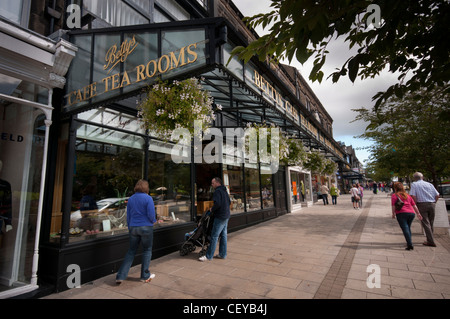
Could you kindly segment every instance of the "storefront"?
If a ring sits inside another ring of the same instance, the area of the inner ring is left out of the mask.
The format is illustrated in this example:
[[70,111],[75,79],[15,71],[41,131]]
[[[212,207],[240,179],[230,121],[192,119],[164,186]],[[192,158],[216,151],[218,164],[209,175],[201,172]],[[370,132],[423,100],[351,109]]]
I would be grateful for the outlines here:
[[[117,271],[128,247],[128,238],[126,220],[126,204],[137,180],[143,178],[148,179],[159,222],[155,225],[153,253],[154,258],[178,250],[186,233],[194,229],[196,218],[212,206],[211,178],[218,176],[222,178],[231,198],[231,216],[228,229],[234,231],[287,213],[313,200],[313,186],[310,174],[298,167],[289,168],[280,163],[275,171],[271,164],[249,161],[236,141],[229,142],[227,131],[246,127],[250,123],[270,123],[308,142],[309,146],[320,147],[332,153],[336,151],[315,126],[312,115],[303,112],[287,75],[264,62],[253,61],[245,65],[234,58],[229,61],[230,53],[236,43],[242,43],[241,35],[223,17],[196,20],[70,32],[67,39],[79,49],[69,69],[65,91],[58,94],[61,105],[55,112],[56,122],[51,126],[49,163],[55,163],[49,167],[41,243],[40,278],[60,290],[68,289],[69,266],[78,265],[83,283]],[[216,114],[214,128],[223,133],[219,139],[204,139],[201,146],[192,144],[184,148],[182,156],[186,161],[174,162],[173,157],[177,144],[158,139],[139,122],[137,106],[145,96],[144,89],[159,78],[166,80],[181,80],[194,76],[200,77],[203,88],[209,91],[216,105],[221,105]],[[211,149],[213,144],[218,160],[212,162],[197,154]],[[294,184],[297,193],[294,199]]]
[[77,48],[63,40],[55,42],[31,32],[0,18],[0,181],[0,298],[5,298],[37,289],[40,232],[47,163],[47,155],[49,135],[49,129],[52,123],[53,102],[52,97],[54,88],[63,88],[65,81],[64,77]]

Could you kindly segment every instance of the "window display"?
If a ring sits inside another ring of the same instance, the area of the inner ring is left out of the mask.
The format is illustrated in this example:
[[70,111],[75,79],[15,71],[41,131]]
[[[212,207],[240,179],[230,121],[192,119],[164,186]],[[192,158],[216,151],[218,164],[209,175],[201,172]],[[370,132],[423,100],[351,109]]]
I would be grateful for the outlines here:
[[231,208],[230,210],[231,214],[242,213],[244,212],[244,195],[243,174],[241,166],[229,165],[224,165],[223,172],[223,181],[224,185],[227,189],[230,196],[231,204]]
[[[126,221],[126,204],[128,197],[132,195],[135,182],[142,177],[144,153],[143,149],[144,141],[142,137],[108,129],[81,123],[77,131],[76,156],[73,187],[72,206],[69,234],[71,243],[80,239],[90,239],[122,233],[128,231]],[[103,142],[97,142],[101,137],[103,138]]]
[[246,207],[247,211],[257,210],[261,209],[261,193],[259,177],[258,166],[257,164],[251,164],[245,163],[245,173]]
[[168,226],[191,221],[191,175],[190,164],[177,164],[172,161],[171,156],[172,145],[158,141],[151,141],[148,168],[149,174],[148,178],[150,190],[150,194],[153,198],[158,222],[154,227]]
[[260,165],[261,183],[261,188],[263,204],[263,208],[272,208],[275,206],[274,203],[272,177],[270,165],[265,164],[261,163]]

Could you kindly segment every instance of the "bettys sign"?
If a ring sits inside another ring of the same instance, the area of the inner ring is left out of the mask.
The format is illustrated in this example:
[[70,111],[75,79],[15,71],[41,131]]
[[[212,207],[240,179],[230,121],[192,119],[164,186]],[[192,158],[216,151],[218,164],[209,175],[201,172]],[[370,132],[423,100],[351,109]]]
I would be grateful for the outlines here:
[[[68,76],[68,92],[65,96],[66,102],[64,107],[67,112],[84,105],[101,102],[111,98],[115,98],[121,94],[140,89],[154,82],[159,76],[168,77],[192,70],[192,66],[205,65],[205,45],[208,41],[203,39],[199,41],[185,43],[193,38],[191,31],[191,36],[184,37],[184,44],[174,48],[173,44],[181,41],[170,41],[171,46],[162,44],[163,49],[172,49],[157,56],[158,49],[156,45],[152,46],[148,43],[159,43],[157,34],[138,35],[134,34],[129,36],[121,42],[117,42],[105,49],[95,49],[91,57],[90,69],[95,69],[88,83],[81,85],[83,81],[78,78],[72,78],[78,75],[86,77],[87,69],[83,72],[82,67],[77,67],[76,62]],[[79,59],[85,63],[87,54]],[[178,40],[181,32],[178,32]],[[76,83],[79,87],[74,87]]]

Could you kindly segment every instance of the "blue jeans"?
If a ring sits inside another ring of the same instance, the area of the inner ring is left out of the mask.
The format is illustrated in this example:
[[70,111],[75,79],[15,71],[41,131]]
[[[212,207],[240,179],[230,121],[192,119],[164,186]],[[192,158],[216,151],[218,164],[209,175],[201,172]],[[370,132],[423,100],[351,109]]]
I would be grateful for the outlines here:
[[211,235],[211,241],[206,253],[207,259],[212,260],[213,256],[216,249],[217,242],[220,237],[219,250],[219,254],[222,258],[226,258],[227,254],[227,230],[228,218],[224,219],[220,218],[215,218],[213,224]]
[[402,230],[407,243],[408,247],[412,247],[411,229],[411,225],[415,217],[415,213],[398,213],[397,215],[396,213],[396,218]]
[[149,268],[152,255],[153,235],[153,226],[130,226],[129,229],[130,246],[128,251],[117,273],[116,278],[118,280],[125,280],[127,277],[135,256],[140,243],[142,243],[143,249],[140,280],[145,280],[150,277],[150,273]]
[[332,204],[335,205],[337,204],[337,195],[332,195]]

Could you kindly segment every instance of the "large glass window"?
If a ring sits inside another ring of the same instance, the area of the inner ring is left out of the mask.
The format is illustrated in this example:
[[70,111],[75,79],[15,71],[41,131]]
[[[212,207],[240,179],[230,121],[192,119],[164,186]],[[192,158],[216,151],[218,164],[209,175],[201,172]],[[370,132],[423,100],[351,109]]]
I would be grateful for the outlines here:
[[261,209],[261,193],[259,177],[259,172],[257,164],[249,164],[245,163],[245,182],[246,188],[245,186],[246,196],[246,207],[247,211],[249,211]]
[[224,185],[227,189],[230,196],[231,204],[231,214],[240,213],[244,212],[244,195],[243,174],[241,165],[224,165],[223,172],[223,181]]
[[150,22],[148,18],[149,10],[149,3],[144,1],[133,1],[134,7],[121,0],[109,0],[107,1],[83,1],[84,8],[113,26],[121,26],[142,24],[146,24]]
[[71,242],[87,239],[93,239],[127,232],[126,211],[127,200],[133,193],[135,183],[143,177],[144,141],[142,137],[108,128],[87,124],[80,124],[77,130],[76,151],[73,185],[71,220],[69,233]]
[[172,146],[166,143],[155,141],[151,141],[148,168],[149,174],[148,178],[150,190],[150,194],[154,200],[157,215],[158,223],[155,227],[165,226],[185,222],[191,221],[191,171],[190,164],[177,164],[172,161],[171,154]]
[[261,185],[263,204],[263,208],[270,208],[274,207],[274,200],[273,191],[272,176],[271,169],[269,165],[261,163],[260,167],[261,181]]
[[298,171],[290,170],[290,174],[291,202],[293,205],[297,204],[301,204],[303,202],[310,200],[311,189],[309,179],[309,175]]
[[16,23],[21,25],[24,27],[28,27],[28,23],[30,8],[30,4],[31,0],[16,0],[14,1],[0,1],[0,16],[4,17],[9,20]]

